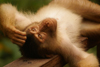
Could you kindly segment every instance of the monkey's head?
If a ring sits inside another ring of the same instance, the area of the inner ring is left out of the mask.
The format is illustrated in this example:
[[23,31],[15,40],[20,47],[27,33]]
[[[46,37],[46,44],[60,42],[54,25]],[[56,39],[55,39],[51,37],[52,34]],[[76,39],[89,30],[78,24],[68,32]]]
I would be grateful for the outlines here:
[[51,18],[48,18],[39,23],[35,22],[37,23],[30,24],[32,25],[30,26],[26,29],[27,37],[26,43],[22,46],[24,47],[21,47],[21,51],[24,56],[34,58],[40,57],[44,57],[52,55],[52,51],[53,53],[54,51],[53,47],[54,49],[56,42],[57,44],[56,40],[56,36],[57,22],[55,19]]

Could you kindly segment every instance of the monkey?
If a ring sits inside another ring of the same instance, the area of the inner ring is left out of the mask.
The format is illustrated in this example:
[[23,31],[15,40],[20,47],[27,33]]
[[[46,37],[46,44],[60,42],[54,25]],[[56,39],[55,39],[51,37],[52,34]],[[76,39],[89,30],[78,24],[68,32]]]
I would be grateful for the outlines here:
[[[48,55],[54,54],[58,54],[62,56],[65,60],[65,61],[69,61],[70,66],[73,67],[99,67],[99,64],[97,58],[92,54],[90,54],[82,50],[81,46],[83,46],[83,45],[79,39],[81,34],[86,37],[90,36],[86,33],[89,33],[92,39],[92,34],[94,33],[92,29],[87,31],[85,29],[83,24],[83,28],[81,28],[82,23],[85,23],[83,22],[83,18],[84,18],[98,22],[100,21],[99,18],[99,12],[100,10],[98,9],[100,6],[91,2],[87,0],[80,0],[82,1],[76,0],[53,0],[51,3],[46,6],[43,7],[36,12],[38,13],[32,14],[26,14],[18,11],[15,7],[10,4],[4,4],[0,5],[0,29],[4,32],[5,36],[6,34],[9,38],[12,33],[9,33],[11,29],[12,29],[15,34],[16,38],[13,38],[13,43],[19,44],[20,45],[24,43],[24,45],[22,46],[20,46],[21,51],[23,55],[23,56],[30,57],[37,57],[37,54],[40,58],[42,54],[44,57],[46,53]],[[97,29],[97,28],[98,27],[94,28]],[[26,42],[24,41],[25,39],[26,41]],[[27,35],[27,40],[26,38]],[[85,4],[87,5],[84,5]],[[19,30],[16,30],[17,29]],[[83,32],[80,32],[81,31]]]

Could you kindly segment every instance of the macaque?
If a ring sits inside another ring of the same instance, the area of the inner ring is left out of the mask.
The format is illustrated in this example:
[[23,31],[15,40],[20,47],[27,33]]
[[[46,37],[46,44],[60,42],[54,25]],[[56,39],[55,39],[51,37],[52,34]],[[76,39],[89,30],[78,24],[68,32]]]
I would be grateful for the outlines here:
[[[93,37],[100,35],[98,31],[99,31],[99,26],[97,27],[93,24],[93,27],[85,27],[85,23],[87,24],[91,20],[90,22],[91,24],[93,20],[95,23],[100,22],[100,18],[99,20],[100,14],[100,6],[91,2],[87,0],[53,0],[53,1],[48,4],[48,5],[43,7],[37,11],[38,12],[34,14],[30,13],[23,13],[18,11],[15,7],[10,4],[1,4],[0,7],[0,28],[4,33],[7,36],[11,39],[13,43],[18,44],[20,47],[21,52],[23,56],[28,57],[32,57],[30,58],[36,57],[34,58],[41,57],[47,57],[48,55],[57,54],[61,55],[65,60],[66,62],[68,61],[71,67],[99,67],[99,64],[97,58],[92,54],[85,52],[83,48],[84,44],[81,43],[82,40],[79,38],[86,37],[90,37],[88,41],[89,42],[91,42],[91,39],[97,39]],[[93,30],[96,30],[96,34],[99,34],[97,35],[93,35],[95,31]],[[89,20],[87,21],[87,23],[84,20],[85,17],[85,20]],[[27,35],[27,40],[26,38]],[[25,41],[26,39],[26,43]],[[96,43],[95,41],[94,43]]]

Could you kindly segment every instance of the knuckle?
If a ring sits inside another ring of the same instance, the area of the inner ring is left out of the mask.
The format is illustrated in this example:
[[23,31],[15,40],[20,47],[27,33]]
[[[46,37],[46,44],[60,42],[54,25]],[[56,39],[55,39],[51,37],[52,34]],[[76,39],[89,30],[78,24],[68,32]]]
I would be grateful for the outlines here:
[[12,32],[16,33],[17,31],[14,29],[12,29]]
[[13,29],[9,29],[8,31],[13,32],[14,30]]

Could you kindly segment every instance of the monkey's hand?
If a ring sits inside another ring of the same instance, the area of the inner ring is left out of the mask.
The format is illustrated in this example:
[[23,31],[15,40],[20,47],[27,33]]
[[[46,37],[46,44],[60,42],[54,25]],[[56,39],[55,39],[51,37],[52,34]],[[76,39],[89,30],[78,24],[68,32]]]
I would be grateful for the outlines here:
[[26,37],[26,33],[21,31],[20,31],[13,26],[12,27],[10,26],[11,27],[6,27],[4,33],[4,34],[8,36],[13,43],[19,45],[19,46],[23,46],[24,42],[25,44]]

